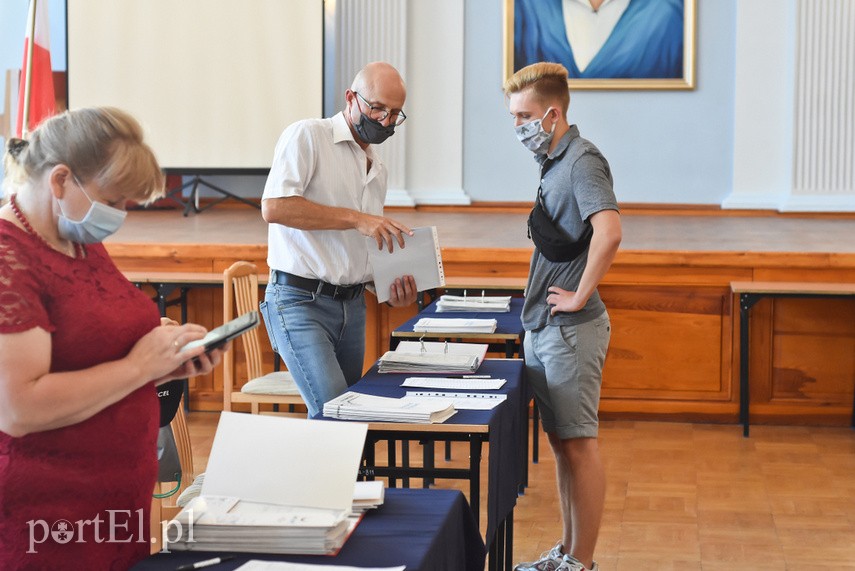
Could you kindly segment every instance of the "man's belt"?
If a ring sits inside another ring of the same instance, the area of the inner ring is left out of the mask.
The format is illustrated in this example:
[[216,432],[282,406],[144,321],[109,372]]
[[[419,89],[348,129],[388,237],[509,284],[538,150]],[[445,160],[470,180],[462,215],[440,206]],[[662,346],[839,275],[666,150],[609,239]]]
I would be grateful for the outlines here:
[[347,301],[352,300],[362,295],[364,289],[364,284],[360,284],[345,286],[331,284],[320,280],[307,278],[276,270],[271,270],[271,281],[279,285],[286,285],[294,287],[336,300],[342,300]]

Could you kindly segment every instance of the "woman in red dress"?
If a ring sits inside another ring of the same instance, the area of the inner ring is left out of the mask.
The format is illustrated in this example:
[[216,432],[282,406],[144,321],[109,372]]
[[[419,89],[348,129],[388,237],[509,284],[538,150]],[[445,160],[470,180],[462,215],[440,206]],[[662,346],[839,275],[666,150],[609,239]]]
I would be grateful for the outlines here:
[[155,304],[121,275],[100,242],[122,225],[126,200],[147,201],[163,194],[163,176],[151,149],[143,142],[141,128],[132,117],[114,108],[80,109],[49,119],[33,132],[29,142],[12,138],[7,146],[5,186],[11,198],[0,210],[0,569],[127,569],[150,552],[149,514],[157,470],[156,449],[159,415],[155,384],[209,372],[219,361],[222,352],[203,353],[203,348],[179,352],[185,343],[205,336],[201,325],[162,325]]

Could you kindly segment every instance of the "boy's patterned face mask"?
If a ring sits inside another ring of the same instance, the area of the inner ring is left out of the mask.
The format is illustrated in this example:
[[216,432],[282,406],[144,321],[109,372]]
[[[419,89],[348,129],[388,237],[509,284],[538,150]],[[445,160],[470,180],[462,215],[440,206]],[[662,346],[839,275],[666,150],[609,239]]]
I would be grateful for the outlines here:
[[549,108],[541,119],[537,119],[515,127],[516,134],[521,143],[532,152],[536,154],[546,154],[553,138],[555,125],[553,124],[552,131],[548,133],[542,128],[542,121],[550,112],[553,108]]

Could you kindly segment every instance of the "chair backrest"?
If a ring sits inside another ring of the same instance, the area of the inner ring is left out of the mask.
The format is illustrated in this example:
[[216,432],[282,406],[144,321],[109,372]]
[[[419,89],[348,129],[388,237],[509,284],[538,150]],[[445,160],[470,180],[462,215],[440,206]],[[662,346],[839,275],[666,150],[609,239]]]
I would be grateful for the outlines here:
[[184,410],[183,401],[179,406],[177,411],[170,424],[174,436],[180,464],[182,471],[182,478],[179,493],[192,483],[195,477],[191,440]]
[[[257,267],[252,263],[245,261],[238,261],[224,271],[224,309],[223,313],[224,323],[251,310],[258,310],[258,278]],[[262,354],[258,327],[243,334],[240,338],[245,355],[248,380],[262,376]],[[226,352],[223,358],[224,368],[224,410],[231,410],[231,393],[234,389],[234,347]]]

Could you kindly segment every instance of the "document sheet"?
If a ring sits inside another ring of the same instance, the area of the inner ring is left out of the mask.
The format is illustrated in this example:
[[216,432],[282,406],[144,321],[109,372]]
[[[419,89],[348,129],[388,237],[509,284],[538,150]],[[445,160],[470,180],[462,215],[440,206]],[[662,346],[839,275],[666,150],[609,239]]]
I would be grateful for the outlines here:
[[390,288],[395,279],[411,274],[415,280],[417,291],[423,291],[444,286],[445,280],[440,247],[435,226],[413,228],[414,236],[405,235],[405,247],[401,249],[396,241],[392,253],[387,248],[379,249],[374,238],[366,237],[369,255],[369,261],[373,269],[376,294],[379,302],[387,302],[390,297]]

